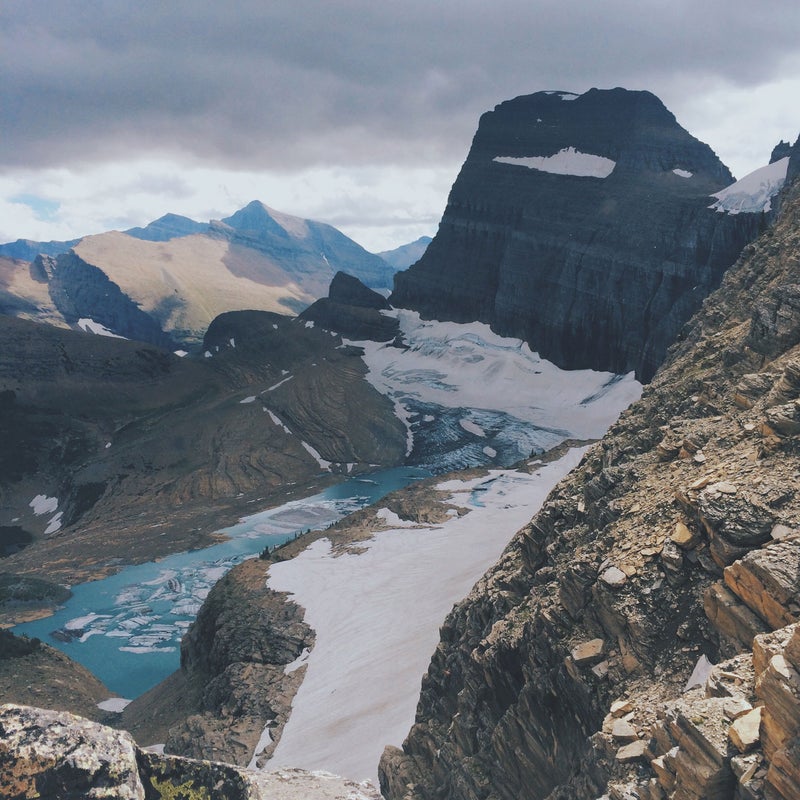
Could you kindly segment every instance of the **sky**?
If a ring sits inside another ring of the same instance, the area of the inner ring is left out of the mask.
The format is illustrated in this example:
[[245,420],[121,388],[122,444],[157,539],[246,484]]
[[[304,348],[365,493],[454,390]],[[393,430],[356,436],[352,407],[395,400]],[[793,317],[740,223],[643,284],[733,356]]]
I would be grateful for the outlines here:
[[381,251],[435,233],[451,186],[465,158],[481,114],[508,98],[549,89],[582,92],[592,87],[642,89],[655,92],[689,132],[709,145],[738,178],[766,163],[779,139],[794,142],[800,132],[800,9],[797,0],[669,0],[491,0],[393,0],[229,0],[225,3],[196,0],[2,0],[0,7],[0,241],[65,239],[144,224],[170,211],[204,221],[226,217],[255,198],[280,211],[333,224],[371,251]]

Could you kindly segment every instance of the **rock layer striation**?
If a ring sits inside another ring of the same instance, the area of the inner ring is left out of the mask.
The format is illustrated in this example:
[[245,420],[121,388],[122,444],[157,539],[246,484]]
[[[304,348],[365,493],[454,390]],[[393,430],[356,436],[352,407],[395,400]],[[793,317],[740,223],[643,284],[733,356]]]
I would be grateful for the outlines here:
[[562,92],[541,92],[507,101],[482,116],[466,160],[450,194],[438,233],[418,262],[396,276],[392,305],[416,309],[429,318],[487,322],[499,333],[524,339],[541,355],[566,368],[590,368],[625,373],[634,369],[639,380],[649,381],[676,335],[763,224],[760,214],[731,215],[710,210],[713,193],[732,183],[732,176],[710,149],[687,133],[654,95],[641,91],[593,89],[579,96]]

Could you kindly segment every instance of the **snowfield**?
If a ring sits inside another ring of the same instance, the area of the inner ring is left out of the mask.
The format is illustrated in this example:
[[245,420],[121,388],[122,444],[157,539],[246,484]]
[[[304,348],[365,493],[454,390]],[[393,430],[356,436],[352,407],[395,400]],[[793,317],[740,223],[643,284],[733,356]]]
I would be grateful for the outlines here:
[[771,210],[771,200],[780,190],[785,182],[788,168],[789,158],[788,156],[751,172],[740,180],[711,196],[717,200],[709,208],[732,214],[765,212]]
[[[422,676],[438,641],[440,625],[455,602],[463,598],[488,567],[496,561],[514,533],[531,519],[555,483],[577,464],[584,450],[575,448],[556,462],[540,466],[530,474],[508,470],[491,470],[488,475],[468,481],[452,480],[437,487],[452,494],[452,502],[470,510],[463,516],[452,515],[445,524],[409,527],[407,522],[377,533],[371,541],[358,543],[366,551],[333,556],[329,539],[318,540],[294,559],[271,565],[268,586],[276,591],[289,592],[305,610],[305,620],[316,632],[316,642],[308,657],[307,674],[293,702],[293,710],[273,756],[263,768],[271,770],[285,766],[329,770],[352,780],[376,779],[378,761],[386,744],[400,745],[412,726]],[[397,516],[382,508],[378,514],[387,526],[394,524]]]
[[579,151],[572,147],[568,147],[551,156],[516,157],[498,156],[493,159],[495,162],[516,165],[554,174],[601,178],[606,178],[612,173],[616,165],[616,161],[598,155],[588,154]]
[[564,371],[532,351],[524,341],[499,336],[483,323],[464,324],[422,320],[418,313],[401,309],[383,312],[398,318],[406,348],[366,341],[350,342],[364,349],[364,360],[369,369],[367,380],[394,403],[396,414],[408,428],[408,449],[412,462],[437,472],[487,464],[487,458],[499,466],[508,466],[532,454],[548,450],[568,438],[587,439],[600,438],[619,413],[641,395],[641,387],[632,374],[622,376],[589,370]]

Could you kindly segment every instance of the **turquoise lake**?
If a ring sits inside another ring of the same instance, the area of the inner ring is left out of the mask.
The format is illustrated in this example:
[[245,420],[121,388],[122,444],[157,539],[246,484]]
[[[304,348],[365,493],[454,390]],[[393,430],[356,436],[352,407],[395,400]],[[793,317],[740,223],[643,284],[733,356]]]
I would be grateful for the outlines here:
[[53,616],[14,627],[14,633],[40,638],[88,668],[115,694],[131,699],[151,688],[180,666],[180,640],[195,617],[209,590],[232,566],[263,551],[267,547],[282,544],[306,529],[321,530],[346,515],[378,500],[384,495],[432,473],[415,468],[401,467],[351,479],[331,487],[318,494],[243,518],[239,523],[223,530],[229,540],[205,549],[180,553],[152,562],[126,567],[114,576],[72,587],[73,595]]

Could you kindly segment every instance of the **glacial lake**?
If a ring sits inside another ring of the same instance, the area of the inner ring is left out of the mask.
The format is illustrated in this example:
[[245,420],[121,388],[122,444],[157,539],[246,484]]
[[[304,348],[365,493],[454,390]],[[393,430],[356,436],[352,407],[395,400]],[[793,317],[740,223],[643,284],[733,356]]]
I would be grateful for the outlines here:
[[212,586],[235,564],[294,538],[300,532],[323,529],[345,516],[378,500],[386,494],[432,473],[418,468],[402,467],[353,478],[331,487],[318,494],[243,518],[238,524],[222,530],[230,539],[208,548],[175,554],[157,561],[126,567],[114,576],[72,587],[73,596],[52,617],[16,626],[13,632],[38,638],[59,649],[89,669],[114,693],[130,700],[147,691],[180,667],[180,642]]

